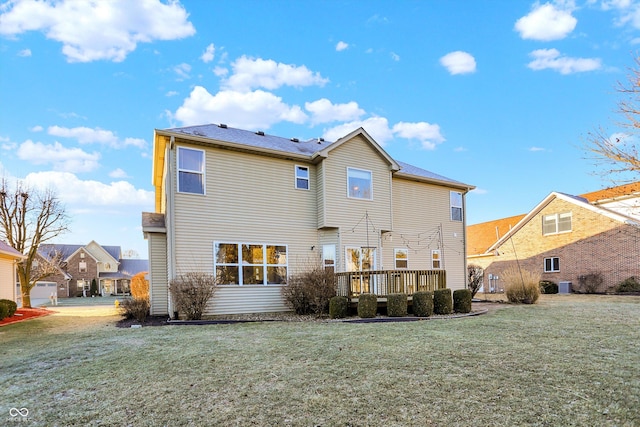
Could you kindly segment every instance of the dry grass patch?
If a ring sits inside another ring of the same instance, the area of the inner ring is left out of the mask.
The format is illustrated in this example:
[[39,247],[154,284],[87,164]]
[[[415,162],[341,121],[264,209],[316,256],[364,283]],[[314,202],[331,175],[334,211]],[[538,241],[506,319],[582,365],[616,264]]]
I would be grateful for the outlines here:
[[488,315],[454,320],[399,323],[355,324],[336,322],[276,322],[197,326],[170,326],[132,330],[113,327],[118,317],[94,318],[92,322],[77,322],[59,315],[5,327],[0,330],[2,361],[0,399],[0,413],[7,414],[11,407],[29,408],[29,425],[319,425],[424,426],[481,425],[503,426],[524,425],[569,425],[630,426],[640,424],[640,297],[584,296],[580,298],[544,295],[537,305],[507,306]]

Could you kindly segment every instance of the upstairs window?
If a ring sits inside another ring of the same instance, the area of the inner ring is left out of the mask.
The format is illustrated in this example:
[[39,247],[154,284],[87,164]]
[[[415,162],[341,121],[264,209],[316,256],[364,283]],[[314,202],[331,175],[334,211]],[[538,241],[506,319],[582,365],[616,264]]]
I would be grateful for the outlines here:
[[86,272],[87,270],[87,263],[85,261],[81,261],[80,263],[79,261],[79,267],[78,265],[79,272]]
[[453,190],[450,194],[450,198],[451,218],[452,221],[463,221],[463,200],[462,193],[458,192],[453,192]]
[[295,165],[295,188],[298,189],[309,190],[309,168],[305,166],[299,166]]
[[557,214],[545,215],[542,218],[543,235],[547,235],[568,232],[572,231],[572,212],[566,212]]
[[351,168],[347,168],[347,174],[348,196],[350,198],[355,198],[359,199],[372,200],[372,172],[369,171]]
[[182,147],[178,147],[178,192],[183,193],[204,194],[204,151]]

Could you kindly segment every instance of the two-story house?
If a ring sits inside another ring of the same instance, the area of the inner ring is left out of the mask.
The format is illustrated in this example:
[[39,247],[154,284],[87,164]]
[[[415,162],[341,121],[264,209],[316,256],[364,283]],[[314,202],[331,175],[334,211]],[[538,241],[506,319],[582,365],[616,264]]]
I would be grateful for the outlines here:
[[42,262],[48,262],[54,258],[58,266],[58,273],[49,276],[38,282],[32,290],[31,298],[45,298],[55,291],[59,298],[81,296],[91,296],[91,281],[96,281],[98,295],[108,295],[122,293],[128,290],[131,277],[137,273],[148,270],[148,260],[121,259],[121,246],[103,246],[92,240],[88,245],[70,244],[43,244],[37,249]]
[[[182,273],[200,271],[215,274],[220,285],[208,309],[208,314],[221,314],[288,311],[280,292],[288,277],[319,263],[338,272],[360,272],[402,270],[438,270],[446,274],[446,285],[453,289],[466,287],[465,236],[465,194],[474,187],[395,160],[361,127],[337,141],[290,139],[218,125],[211,124],[154,131],[153,183],[156,197],[155,212],[142,215],[143,231],[149,247],[151,303],[152,314],[173,314],[168,283]],[[383,278],[372,280],[355,279],[349,282],[350,291],[382,293]]]
[[504,284],[500,278],[503,271],[512,266],[540,273],[543,280],[571,283],[573,289],[584,292],[584,278],[593,275],[599,276],[604,280],[596,292],[604,292],[613,288],[622,281],[631,277],[640,278],[640,182],[576,196],[555,192],[550,194],[527,214],[468,226],[468,263],[481,266],[485,270],[483,288],[484,292],[500,292],[504,290]]

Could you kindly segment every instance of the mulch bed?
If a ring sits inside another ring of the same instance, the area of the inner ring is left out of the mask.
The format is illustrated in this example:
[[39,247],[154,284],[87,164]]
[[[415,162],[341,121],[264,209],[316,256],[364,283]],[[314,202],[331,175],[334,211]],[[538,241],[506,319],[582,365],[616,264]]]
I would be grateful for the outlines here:
[[2,326],[22,321],[45,316],[55,312],[46,309],[34,308],[19,308],[13,316],[0,320],[0,326]]

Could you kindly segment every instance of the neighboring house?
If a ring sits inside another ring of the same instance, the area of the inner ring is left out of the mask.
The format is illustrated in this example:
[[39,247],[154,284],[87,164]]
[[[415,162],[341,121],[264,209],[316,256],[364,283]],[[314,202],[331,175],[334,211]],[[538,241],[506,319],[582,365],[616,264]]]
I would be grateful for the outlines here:
[[502,292],[505,284],[499,279],[503,271],[512,266],[518,266],[523,269],[541,273],[542,279],[557,283],[570,281],[574,290],[584,291],[584,277],[599,273],[604,281],[597,292],[605,292],[629,277],[640,278],[640,182],[576,196],[555,192],[551,193],[528,214],[472,225],[467,228],[468,243],[467,262],[481,266],[485,270],[483,288],[484,292]]
[[0,299],[8,299],[17,302],[20,300],[20,290],[17,284],[16,263],[27,257],[6,243],[0,240]]
[[129,284],[132,276],[139,272],[148,271],[148,261],[135,259],[121,259],[121,246],[103,246],[92,240],[88,245],[66,244],[44,244],[39,247],[38,254],[44,263],[59,258],[57,274],[51,275],[38,282],[32,290],[31,298],[41,298],[48,297],[55,290],[59,298],[81,296],[90,296],[90,289],[91,283],[95,278],[99,295],[121,294],[129,291]]
[[[220,285],[208,309],[209,314],[289,311],[280,293],[290,276],[319,265],[337,272],[355,272],[345,276],[346,293],[371,292],[382,294],[391,288],[384,274],[393,270],[401,272],[435,270],[451,289],[466,287],[465,238],[465,194],[474,187],[395,160],[361,127],[335,142],[322,139],[300,141],[217,125],[210,124],[155,131],[154,140],[153,182],[156,196],[155,213],[142,213],[143,231],[149,246],[151,314],[173,314],[167,283],[181,274],[191,271],[215,273]],[[422,283],[428,273],[417,272],[415,281]],[[406,280],[401,274],[393,277]]]

